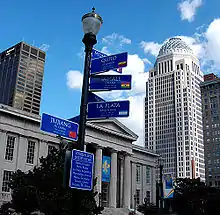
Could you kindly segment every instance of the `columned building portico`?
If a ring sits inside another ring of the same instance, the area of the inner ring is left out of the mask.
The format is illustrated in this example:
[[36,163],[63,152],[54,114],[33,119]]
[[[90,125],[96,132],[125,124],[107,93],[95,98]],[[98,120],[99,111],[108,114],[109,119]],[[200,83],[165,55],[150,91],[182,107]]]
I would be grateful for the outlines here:
[[[99,193],[101,193],[102,181],[102,148],[100,146],[96,146],[95,159],[95,178],[97,178],[96,187],[96,191]],[[97,195],[96,197],[98,197]]]
[[131,190],[131,160],[130,155],[126,153],[125,155],[124,162],[124,190],[123,194],[124,198],[124,202],[123,206],[126,208],[130,208],[130,204]]
[[111,176],[110,184],[109,201],[109,205],[110,207],[114,207],[115,208],[117,204],[116,199],[117,201],[117,151],[113,149],[112,148],[111,155],[111,174],[110,178]]
[[[116,208],[134,208],[134,194],[138,195],[138,204],[142,204],[146,195],[152,203],[156,203],[156,186],[155,171],[157,155],[148,151],[143,147],[139,147],[132,144],[139,137],[116,119],[115,118],[102,120],[91,120],[87,122],[85,142],[86,142],[84,150],[94,154],[94,178],[97,178],[95,189],[102,197],[101,201],[104,207],[112,211]],[[23,171],[27,171],[39,164],[39,160],[42,156],[46,157],[52,147],[58,147],[61,140],[54,135],[40,132],[40,117],[34,116],[25,112],[14,110],[13,108],[0,105],[0,194],[0,205],[4,202],[10,201],[11,197],[10,192],[10,188],[6,186],[8,174],[13,172],[19,169]],[[8,142],[12,140],[13,136],[14,144],[13,155],[12,162],[6,159],[8,150],[6,150],[9,146]],[[27,161],[27,156],[31,157],[28,151],[29,145],[34,143],[34,152],[31,156],[32,160],[32,166]],[[96,197],[97,204],[99,201],[99,194]]]
[[[130,209],[134,207],[134,195],[139,195],[138,204],[142,204],[144,202],[144,198],[150,193],[150,202],[155,203],[156,197],[156,184],[152,183],[156,179],[151,175],[151,180],[145,180],[147,169],[155,169],[157,156],[153,152],[148,152],[145,148],[136,146],[131,143],[137,139],[137,135],[135,134],[117,120],[115,119],[109,119],[105,120],[91,120],[87,122],[87,130],[86,135],[87,151],[95,154],[95,158],[94,177],[97,177],[97,183],[95,189],[97,192],[102,194],[102,202],[104,207],[115,208],[121,207]],[[139,162],[142,166],[142,171],[137,173],[136,170],[136,166]],[[142,174],[138,177],[144,178],[140,181],[146,183],[140,183],[136,178],[138,174]],[[99,202],[99,198],[97,195],[96,201]],[[98,131],[100,131],[100,136],[98,132]],[[134,165],[134,170],[132,170]],[[108,175],[106,179],[106,174]]]

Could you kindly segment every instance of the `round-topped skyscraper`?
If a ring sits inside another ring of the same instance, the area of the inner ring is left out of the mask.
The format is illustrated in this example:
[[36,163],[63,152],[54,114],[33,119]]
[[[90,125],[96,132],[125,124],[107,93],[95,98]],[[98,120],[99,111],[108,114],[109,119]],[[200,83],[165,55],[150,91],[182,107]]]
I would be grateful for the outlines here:
[[186,54],[193,54],[193,52],[191,48],[182,40],[179,38],[171,38],[165,42],[161,48],[159,52],[158,58],[159,57],[172,53],[175,54],[173,53],[179,54],[177,53]]
[[164,170],[164,174],[170,174],[175,178],[182,178],[186,177],[195,178],[199,177],[205,181],[204,151],[203,140],[202,115],[202,110],[200,84],[203,80],[203,75],[200,70],[198,57],[197,59],[189,45],[179,38],[170,38],[164,42],[160,50],[155,63],[154,68],[150,70],[149,79],[146,86],[145,115],[145,144],[147,148],[155,151],[162,156]]

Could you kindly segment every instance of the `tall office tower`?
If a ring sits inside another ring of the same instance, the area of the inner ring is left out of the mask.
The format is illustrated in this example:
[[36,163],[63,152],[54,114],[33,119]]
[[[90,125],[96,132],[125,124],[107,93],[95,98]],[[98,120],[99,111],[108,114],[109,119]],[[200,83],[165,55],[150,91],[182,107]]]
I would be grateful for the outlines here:
[[181,178],[186,177],[195,178],[200,177],[204,182],[205,178],[204,153],[203,137],[202,118],[202,110],[200,84],[203,80],[203,76],[200,70],[198,60],[189,46],[179,38],[169,38],[163,45],[160,50],[155,63],[154,68],[150,71],[149,78],[146,89],[145,112],[145,143],[146,147],[155,151],[163,157],[164,174],[169,174],[173,177]]
[[204,81],[201,85],[202,98],[203,112],[203,127],[204,139],[205,159],[206,181],[207,184],[211,186],[220,186],[220,79],[213,74],[209,74],[204,76]]
[[39,114],[42,87],[42,83],[44,71],[45,56],[45,52],[37,48],[24,43],[25,42],[21,42],[16,45],[0,53],[0,103],[1,103],[36,114]]

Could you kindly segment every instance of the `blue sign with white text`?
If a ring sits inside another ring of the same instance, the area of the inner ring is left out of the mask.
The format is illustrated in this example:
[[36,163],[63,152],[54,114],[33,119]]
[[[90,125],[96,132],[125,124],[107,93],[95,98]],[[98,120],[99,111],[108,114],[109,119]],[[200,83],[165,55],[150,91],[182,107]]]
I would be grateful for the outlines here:
[[42,115],[41,124],[41,128],[39,128],[43,131],[51,133],[75,140],[79,139],[78,138],[78,124],[70,121],[59,118],[43,113]]
[[[95,58],[100,58],[108,56],[108,55],[99,51],[95,49],[92,49],[92,60],[97,59]],[[117,68],[119,69],[115,69],[114,71],[120,73],[122,73],[122,68]]]
[[131,75],[96,75],[98,76],[91,77],[90,80],[90,90],[130,90],[131,88]]
[[92,60],[98,58],[100,58],[108,56],[108,55],[99,51],[95,49],[92,49]]
[[112,101],[110,102],[100,102],[88,103],[88,118],[100,118],[117,117],[128,117],[129,115],[129,101]]
[[94,93],[89,91],[88,94],[88,103],[95,102],[104,102],[106,101]]
[[95,74],[99,73],[104,72],[115,69],[125,67],[127,66],[127,61],[128,53],[126,52],[127,53],[122,53],[114,55],[104,57],[100,58],[99,58],[92,60],[91,67],[91,74]]
[[105,182],[110,182],[111,170],[111,158],[107,156],[103,156],[102,161],[102,181]]
[[70,175],[70,187],[73,188],[83,190],[87,190],[91,191],[92,190],[93,180],[93,173],[94,159],[94,155],[91,153],[86,152],[77,150],[74,149],[72,152],[71,168]]

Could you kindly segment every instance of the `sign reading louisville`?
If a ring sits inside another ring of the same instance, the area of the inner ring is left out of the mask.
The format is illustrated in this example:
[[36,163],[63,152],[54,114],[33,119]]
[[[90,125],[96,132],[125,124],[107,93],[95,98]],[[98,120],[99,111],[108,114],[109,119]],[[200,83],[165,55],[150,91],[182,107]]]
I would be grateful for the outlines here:
[[123,53],[113,55],[100,58],[99,58],[92,60],[91,69],[91,74],[95,74],[108,71],[111,70],[119,68],[122,68],[127,66],[127,62],[128,54],[127,52]]
[[92,190],[93,180],[93,171],[94,159],[94,155],[91,153],[81,151],[73,149],[72,154],[71,168],[70,177],[70,187],[73,188],[84,190],[88,190],[90,191]]
[[76,123],[66,120],[43,113],[42,115],[41,124],[41,130],[47,132],[62,136],[68,138],[75,140],[79,139],[78,138],[78,126],[80,126]]
[[129,106],[130,102],[127,100],[125,101],[118,101],[104,102],[100,102],[88,103],[88,118],[100,118],[117,117],[128,117],[129,115]]
[[98,76],[91,77],[90,80],[90,90],[130,90],[131,88],[131,75],[96,75]]

